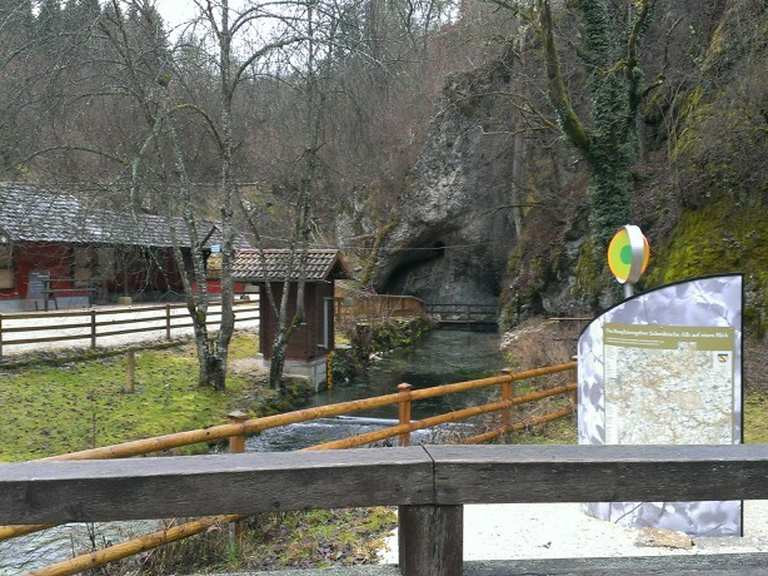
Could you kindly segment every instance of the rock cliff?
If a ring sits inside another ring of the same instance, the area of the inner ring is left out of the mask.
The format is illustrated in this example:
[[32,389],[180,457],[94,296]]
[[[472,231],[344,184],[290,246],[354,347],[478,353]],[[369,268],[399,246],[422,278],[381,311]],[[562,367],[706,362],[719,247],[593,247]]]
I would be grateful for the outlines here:
[[466,302],[492,304],[497,302],[506,268],[508,252],[515,242],[513,217],[509,207],[512,163],[510,157],[509,135],[488,128],[497,125],[503,113],[492,99],[482,95],[502,89],[509,80],[503,59],[473,72],[451,77],[444,91],[443,101],[432,123],[427,141],[410,175],[408,183],[400,199],[400,213],[395,225],[381,246],[374,279],[377,289],[382,292],[415,295],[429,302]]

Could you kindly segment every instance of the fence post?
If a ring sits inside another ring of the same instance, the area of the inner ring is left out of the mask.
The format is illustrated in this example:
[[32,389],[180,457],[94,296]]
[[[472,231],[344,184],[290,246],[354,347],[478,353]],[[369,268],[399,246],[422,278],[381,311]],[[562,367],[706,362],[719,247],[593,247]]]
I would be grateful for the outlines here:
[[134,393],[135,389],[135,350],[128,350],[126,354],[126,393]]
[[90,312],[90,316],[91,348],[94,349],[96,348],[96,311],[92,308]]
[[166,303],[165,309],[166,331],[166,339],[171,341],[171,307],[169,303]]
[[[245,527],[245,521],[237,521],[232,523],[229,536],[231,545],[234,551],[238,549]],[[245,452],[246,435],[242,434],[230,436],[228,440],[228,448],[230,453],[241,453]],[[236,410],[228,414],[228,418],[232,424],[242,423],[248,420],[249,416],[240,410]]]
[[3,336],[2,323],[2,319],[3,315],[1,313],[0,316],[0,359],[2,359],[3,355]]
[[[411,421],[412,408],[411,393],[412,386],[407,383],[400,383],[398,387],[399,398],[398,402],[399,414],[399,424],[409,424]],[[409,446],[411,442],[411,435],[410,431],[399,434],[399,446]]]
[[402,576],[461,576],[463,571],[463,507],[459,505],[449,506],[430,506],[400,506],[398,510],[399,522],[398,538],[399,542],[399,568]]
[[[501,392],[501,399],[504,401],[508,401],[512,399],[513,392],[512,381],[508,380],[502,383]],[[507,408],[502,411],[502,427],[505,432],[508,430],[511,424],[511,408]],[[510,368],[506,368],[501,371],[503,376],[504,375],[508,376],[511,372]]]

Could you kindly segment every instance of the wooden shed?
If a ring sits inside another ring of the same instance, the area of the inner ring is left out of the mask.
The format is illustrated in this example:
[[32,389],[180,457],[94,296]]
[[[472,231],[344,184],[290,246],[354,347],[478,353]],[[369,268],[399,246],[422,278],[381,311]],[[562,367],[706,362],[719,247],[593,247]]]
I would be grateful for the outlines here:
[[[305,321],[295,329],[288,342],[286,354],[286,371],[308,376],[316,385],[325,380],[325,370],[327,355],[335,347],[334,330],[334,298],[335,280],[346,279],[350,276],[340,251],[335,249],[310,249],[307,254],[306,279],[304,298]],[[263,251],[257,250],[238,250],[234,267],[234,278],[236,282],[244,283],[246,291],[258,289],[260,300],[260,350],[267,365],[271,358],[277,323],[267,295],[266,282],[270,283],[276,301],[279,305],[285,281],[289,281],[288,317],[292,318],[296,308],[296,294],[298,287],[301,252],[284,249],[267,249]]]
[[[121,295],[149,301],[180,298],[183,291],[181,274],[173,254],[174,245],[180,249],[185,259],[189,260],[193,244],[184,222],[177,218],[172,221],[158,215],[125,212],[102,208],[97,198],[21,183],[0,183],[0,312],[40,309],[52,304],[59,308],[73,308],[112,303]],[[206,222],[204,231],[207,246],[221,242],[221,235],[215,223]],[[219,281],[214,277],[209,282],[209,292],[219,292]],[[175,239],[171,233],[171,223],[176,229]]]

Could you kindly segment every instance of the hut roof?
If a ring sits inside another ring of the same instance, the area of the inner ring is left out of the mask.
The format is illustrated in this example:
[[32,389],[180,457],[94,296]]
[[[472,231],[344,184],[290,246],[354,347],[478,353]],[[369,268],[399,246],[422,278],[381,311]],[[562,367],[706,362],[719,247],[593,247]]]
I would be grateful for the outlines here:
[[[191,242],[185,222],[179,218],[170,220],[162,216],[140,213],[129,213],[101,208],[90,202],[69,193],[29,184],[15,183],[0,183],[0,231],[12,241],[43,242],[59,242],[87,244],[127,245],[153,247],[171,247],[175,245],[171,232],[170,221],[175,224],[177,242],[180,247],[191,247]],[[210,222],[200,233],[209,236],[209,243],[221,242],[216,223]]]
[[[264,249],[263,260],[261,250],[249,249],[238,251],[234,265],[233,276],[239,281],[255,282],[292,280],[298,282],[300,275],[300,266],[302,255],[302,249]],[[310,282],[328,281],[338,279],[349,279],[350,275],[339,250],[335,249],[322,249],[310,248],[307,253],[306,270],[306,280]]]

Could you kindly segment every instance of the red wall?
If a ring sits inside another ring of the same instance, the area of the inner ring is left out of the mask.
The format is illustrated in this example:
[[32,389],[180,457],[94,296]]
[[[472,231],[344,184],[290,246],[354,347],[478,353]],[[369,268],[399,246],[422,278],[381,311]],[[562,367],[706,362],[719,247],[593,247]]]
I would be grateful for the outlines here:
[[[51,278],[70,278],[74,275],[72,269],[73,255],[72,246],[59,244],[32,243],[28,244],[16,244],[13,255],[16,282],[15,288],[10,290],[0,290],[0,299],[9,299],[26,298],[28,285],[29,273],[35,271],[48,272]],[[51,288],[61,289],[72,288],[72,283],[58,282],[53,282]],[[61,296],[87,295],[87,292],[74,289],[70,292],[62,292]]]
[[[20,243],[15,245],[13,254],[15,278],[15,288],[10,290],[0,290],[0,299],[23,299],[27,297],[29,273],[34,271],[47,272],[51,278],[72,278],[74,273],[73,268],[74,257],[73,252],[73,245],[57,243]],[[171,289],[179,293],[184,291],[176,267],[174,258],[170,250],[163,250],[156,256],[166,271],[168,278],[155,268],[148,272],[147,267],[139,262],[134,262],[134,269],[128,271],[127,278],[129,286],[128,293],[135,293],[141,287],[147,284],[162,291]],[[53,282],[50,287],[54,289],[73,289],[57,293],[58,296],[88,296],[88,291],[75,289],[71,282]],[[109,283],[108,288],[111,293],[122,293],[125,276],[122,271],[117,271],[114,280]],[[218,294],[221,290],[219,280],[208,280],[209,293]],[[244,284],[236,283],[234,292],[239,293],[244,291]]]

